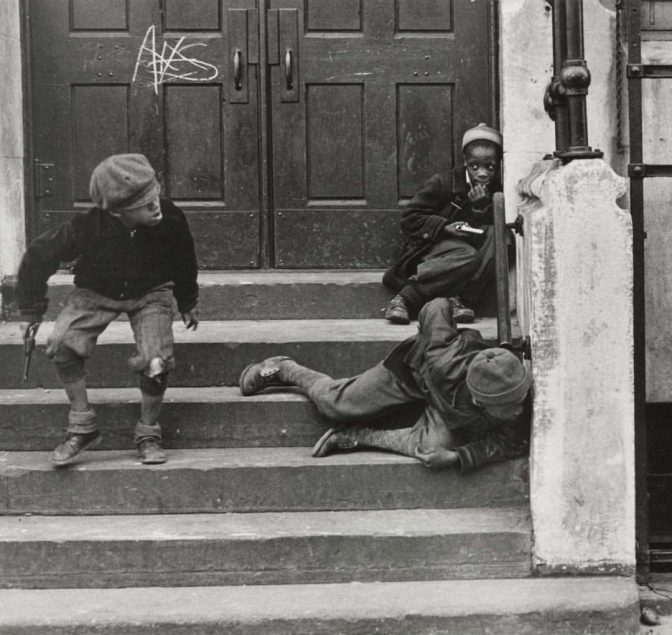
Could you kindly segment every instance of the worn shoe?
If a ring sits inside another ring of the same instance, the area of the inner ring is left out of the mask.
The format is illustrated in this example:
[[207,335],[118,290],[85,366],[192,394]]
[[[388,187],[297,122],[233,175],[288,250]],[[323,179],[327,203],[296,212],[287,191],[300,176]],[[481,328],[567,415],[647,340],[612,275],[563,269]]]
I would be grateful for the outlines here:
[[285,356],[275,356],[267,359],[261,362],[256,362],[249,365],[242,371],[239,380],[239,385],[241,394],[247,396],[255,394],[268,387],[287,385],[279,378],[280,368],[280,362],[291,359]]
[[474,321],[475,317],[475,312],[464,304],[458,296],[448,298],[448,301],[453,310],[453,317],[456,323],[470,323]]
[[384,318],[394,324],[410,324],[410,318],[408,308],[405,301],[400,295],[395,295],[386,307]]
[[65,441],[58,445],[53,452],[51,461],[58,466],[68,465],[79,453],[88,448],[93,447],[99,443],[101,438],[99,430],[97,430],[92,432],[83,434],[75,433],[69,433]]
[[161,447],[159,441],[151,436],[140,441],[137,446],[140,460],[143,464],[160,464],[166,462],[167,458],[165,453]]
[[311,453],[313,457],[321,458],[340,451],[350,451],[356,449],[359,445],[358,441],[351,436],[346,429],[331,428],[320,438],[314,446]]

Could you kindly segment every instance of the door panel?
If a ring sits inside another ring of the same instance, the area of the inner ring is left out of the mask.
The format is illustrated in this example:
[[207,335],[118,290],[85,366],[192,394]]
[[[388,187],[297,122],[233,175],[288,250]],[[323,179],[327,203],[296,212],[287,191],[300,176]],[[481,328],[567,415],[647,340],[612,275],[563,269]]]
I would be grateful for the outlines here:
[[[36,209],[40,231],[89,206],[88,179],[96,164],[111,153],[140,152],[146,154],[157,171],[165,193],[186,211],[195,236],[200,265],[207,268],[254,267],[259,264],[259,217],[258,28],[256,0],[27,0],[26,7],[31,27],[31,55],[34,156],[37,164],[51,166],[49,187],[38,188]],[[237,51],[238,76],[234,76],[234,55]]]
[[491,67],[488,43],[490,30],[490,0],[352,0],[336,3],[325,0],[270,0],[268,52],[269,63],[273,65],[271,79],[275,264],[280,267],[371,267],[388,265],[395,256],[399,244],[398,208],[433,173],[451,171],[460,150],[455,145],[465,129],[481,121],[492,122]]
[[102,158],[118,152],[144,152],[155,167],[166,194],[186,210],[196,241],[200,266],[207,268],[249,268],[261,265],[261,229],[265,235],[263,261],[279,267],[315,268],[387,266],[393,259],[399,246],[399,207],[435,172],[449,173],[460,154],[457,144],[465,128],[481,121],[493,123],[491,20],[492,0],[196,0],[24,0],[30,26],[33,157],[35,161],[35,214],[41,231],[90,206],[87,187],[91,171]]

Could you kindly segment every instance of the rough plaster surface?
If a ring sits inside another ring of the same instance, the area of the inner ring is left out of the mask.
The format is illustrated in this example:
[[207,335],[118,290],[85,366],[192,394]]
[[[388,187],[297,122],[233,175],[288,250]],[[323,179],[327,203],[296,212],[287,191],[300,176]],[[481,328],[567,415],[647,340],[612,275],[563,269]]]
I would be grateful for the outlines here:
[[0,84],[2,88],[2,106],[0,110],[0,277],[16,272],[21,254],[25,246],[25,222],[23,162],[24,158],[23,137],[22,84],[20,29],[19,0],[7,0],[0,3],[0,58],[3,62],[0,66]]
[[535,561],[541,572],[569,570],[627,570],[634,566],[634,454],[632,340],[632,284],[631,223],[629,214],[614,203],[625,191],[625,182],[602,160],[583,161],[561,167],[557,161],[548,161],[536,166],[528,179],[521,183],[520,192],[525,199],[525,251],[523,255],[529,286],[526,296],[532,352],[535,401],[531,458],[531,500],[535,540]]
[[[520,201],[516,186],[519,180],[526,176],[534,163],[555,149],[554,125],[543,109],[543,98],[546,87],[553,74],[552,15],[549,5],[542,0],[501,0],[500,5],[500,73],[501,123],[504,136],[504,190],[507,203],[507,217],[512,221]],[[605,160],[619,173],[624,173],[626,155],[616,150],[615,14],[613,1],[584,0],[584,22],[585,56],[593,78],[587,100],[589,143],[605,152]]]

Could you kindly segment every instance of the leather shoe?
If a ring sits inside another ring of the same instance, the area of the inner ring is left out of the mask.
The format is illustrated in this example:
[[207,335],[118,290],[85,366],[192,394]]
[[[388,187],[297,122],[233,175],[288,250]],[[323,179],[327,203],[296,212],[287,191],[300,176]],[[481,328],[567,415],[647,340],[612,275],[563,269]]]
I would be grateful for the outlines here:
[[385,311],[385,318],[393,324],[410,324],[410,318],[407,306],[404,300],[400,295],[396,295],[389,303]]
[[453,317],[456,323],[470,323],[474,321],[475,317],[475,312],[463,303],[459,297],[449,297],[448,301],[453,311]]
[[59,466],[67,465],[71,461],[81,452],[98,444],[101,438],[99,430],[96,430],[92,432],[83,434],[77,433],[69,433],[66,439],[54,449],[52,456],[52,462]]
[[284,356],[272,357],[260,362],[256,362],[249,365],[242,371],[239,380],[239,385],[241,394],[247,396],[255,394],[268,387],[287,385],[279,377],[281,362],[291,358]]
[[321,458],[339,451],[350,451],[356,449],[359,445],[357,441],[351,438],[344,429],[332,428],[325,432],[313,447],[311,454],[314,457]]
[[148,438],[142,439],[137,445],[140,461],[144,464],[160,464],[166,462],[167,458],[165,453],[161,447],[158,440],[149,436]]

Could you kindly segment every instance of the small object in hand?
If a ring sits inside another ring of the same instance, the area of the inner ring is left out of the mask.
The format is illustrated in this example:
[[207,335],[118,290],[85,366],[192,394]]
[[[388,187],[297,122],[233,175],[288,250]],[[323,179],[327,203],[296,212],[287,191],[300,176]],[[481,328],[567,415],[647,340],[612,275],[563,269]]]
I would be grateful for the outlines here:
[[479,235],[484,233],[484,229],[476,228],[471,226],[467,223],[463,223],[457,226],[456,225],[456,230],[460,232],[475,234]]
[[35,340],[38,328],[39,328],[40,324],[39,322],[33,322],[28,325],[24,334],[23,339],[24,364],[23,371],[23,381],[27,383],[32,356],[35,346]]

